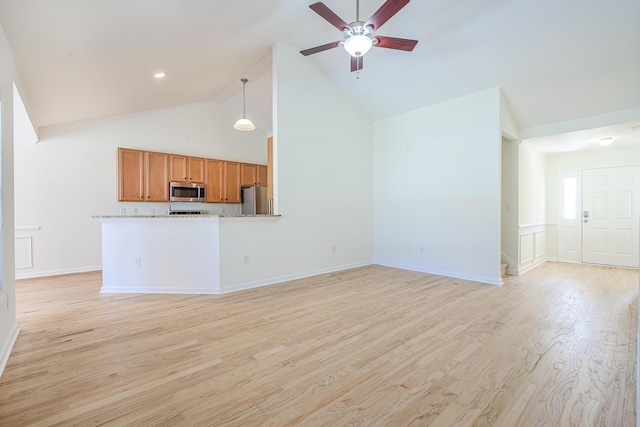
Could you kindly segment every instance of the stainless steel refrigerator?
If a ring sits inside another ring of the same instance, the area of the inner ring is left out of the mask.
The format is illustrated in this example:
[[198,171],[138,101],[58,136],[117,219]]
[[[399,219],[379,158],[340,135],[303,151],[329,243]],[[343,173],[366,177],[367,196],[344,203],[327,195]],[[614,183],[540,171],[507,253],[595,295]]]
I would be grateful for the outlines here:
[[257,186],[251,186],[249,187],[241,187],[241,213],[245,215],[268,214],[267,187]]

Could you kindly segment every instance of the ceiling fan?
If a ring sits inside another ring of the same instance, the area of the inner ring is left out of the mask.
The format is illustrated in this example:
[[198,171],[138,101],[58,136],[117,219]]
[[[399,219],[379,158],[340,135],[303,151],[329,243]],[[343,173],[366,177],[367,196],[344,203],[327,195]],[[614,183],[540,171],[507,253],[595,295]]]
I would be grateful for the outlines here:
[[388,0],[365,22],[359,20],[359,0],[356,0],[356,20],[348,24],[327,7],[324,3],[318,2],[310,5],[309,7],[334,26],[343,32],[344,37],[343,41],[338,41],[300,51],[301,54],[306,56],[341,46],[351,55],[351,72],[363,69],[363,57],[373,46],[406,51],[412,51],[419,41],[407,39],[373,35],[377,30],[400,10],[408,4],[410,0]]

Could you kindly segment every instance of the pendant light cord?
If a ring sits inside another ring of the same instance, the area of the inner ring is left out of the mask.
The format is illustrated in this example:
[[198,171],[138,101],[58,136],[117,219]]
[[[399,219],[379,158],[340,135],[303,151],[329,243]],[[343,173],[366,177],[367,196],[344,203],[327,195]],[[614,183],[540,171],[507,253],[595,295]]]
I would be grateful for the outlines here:
[[243,83],[243,118],[246,118],[246,91],[245,93],[246,83],[249,81],[245,78],[240,79]]

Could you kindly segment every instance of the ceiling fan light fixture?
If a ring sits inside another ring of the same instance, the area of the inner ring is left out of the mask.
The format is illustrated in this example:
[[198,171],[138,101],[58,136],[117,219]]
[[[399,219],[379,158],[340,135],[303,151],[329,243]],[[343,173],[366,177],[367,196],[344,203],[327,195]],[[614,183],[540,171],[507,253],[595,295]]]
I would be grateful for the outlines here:
[[344,47],[347,52],[352,56],[357,57],[365,55],[369,51],[373,45],[373,41],[371,37],[367,35],[361,34],[353,35],[344,41]]
[[242,131],[250,131],[255,130],[255,126],[250,120],[246,118],[246,97],[245,90],[248,79],[244,78],[241,78],[241,82],[243,83],[243,117],[238,120],[234,125],[234,129]]

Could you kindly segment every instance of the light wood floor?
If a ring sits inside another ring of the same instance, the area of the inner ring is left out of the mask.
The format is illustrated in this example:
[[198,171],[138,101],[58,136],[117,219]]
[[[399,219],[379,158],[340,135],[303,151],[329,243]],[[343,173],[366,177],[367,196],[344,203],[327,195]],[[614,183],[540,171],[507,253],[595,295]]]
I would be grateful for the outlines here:
[[552,263],[547,263],[521,277],[508,277],[503,288],[377,266],[370,266],[224,296],[99,294],[100,275],[94,273],[17,281],[18,322],[22,330],[0,382],[0,426],[247,426],[256,425],[491,426],[635,426],[636,355],[638,270]]

